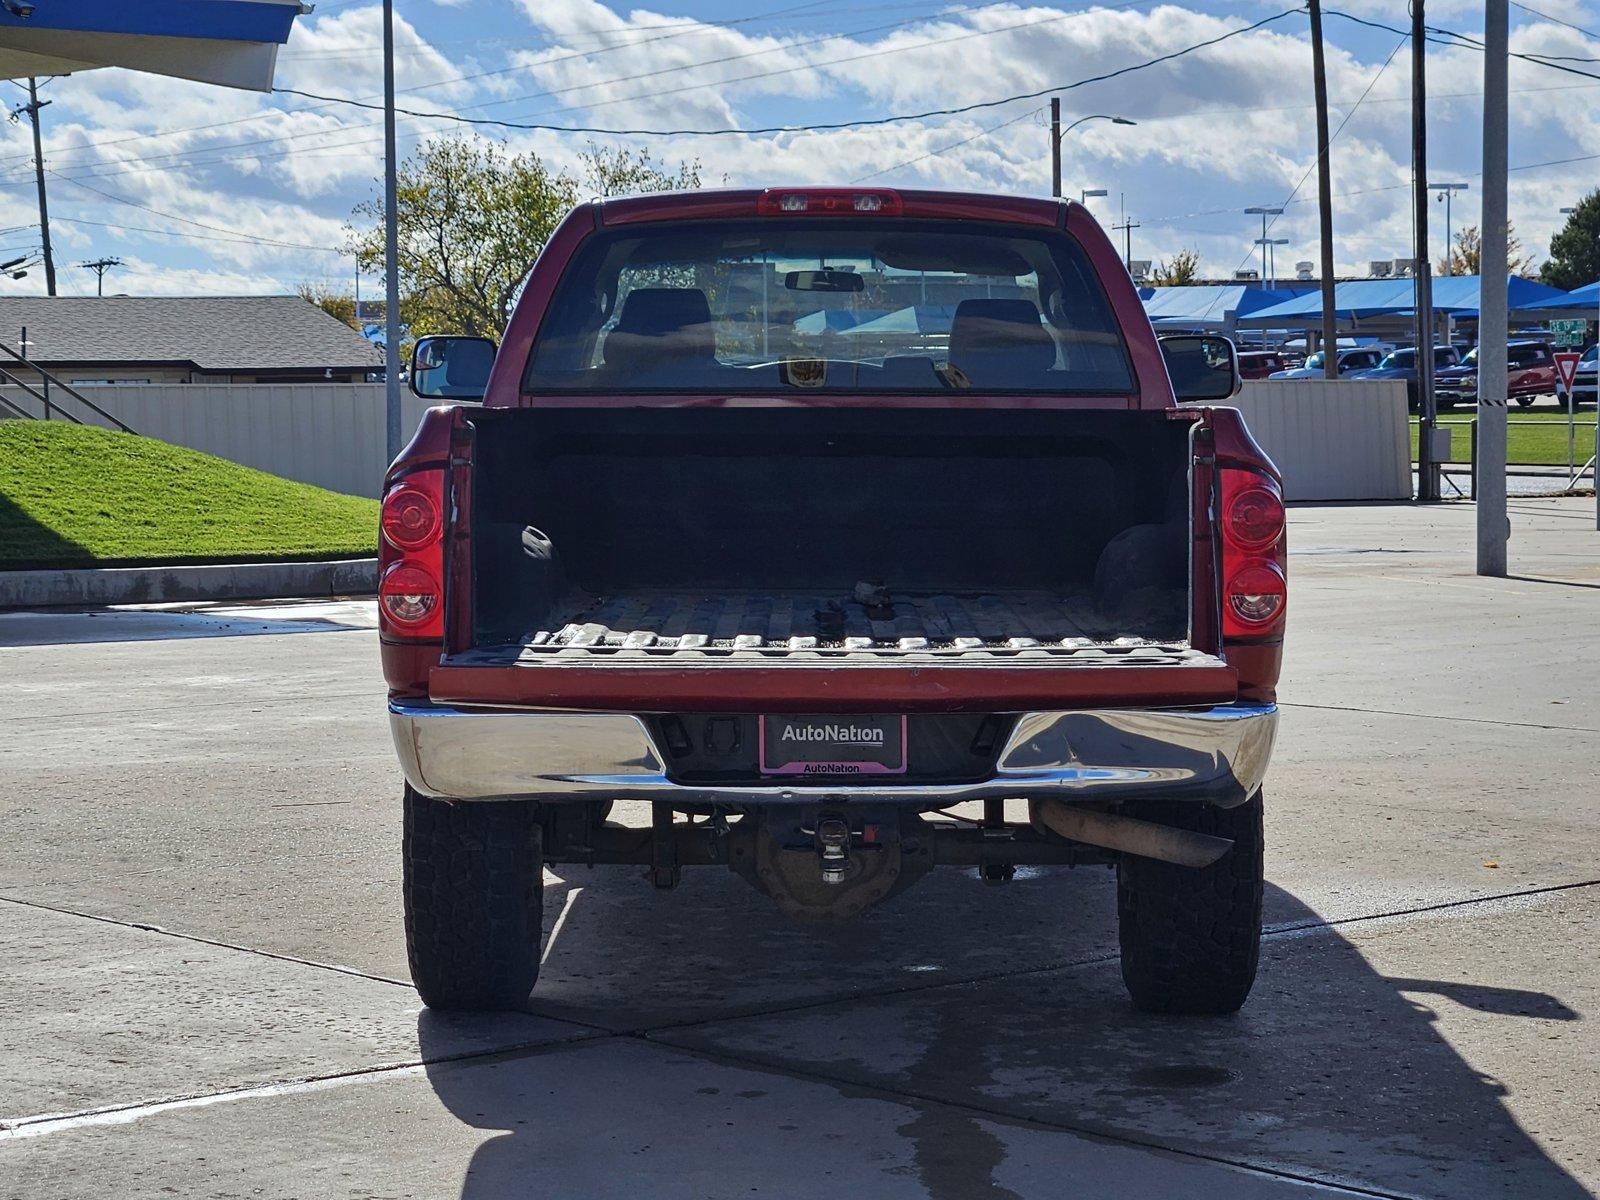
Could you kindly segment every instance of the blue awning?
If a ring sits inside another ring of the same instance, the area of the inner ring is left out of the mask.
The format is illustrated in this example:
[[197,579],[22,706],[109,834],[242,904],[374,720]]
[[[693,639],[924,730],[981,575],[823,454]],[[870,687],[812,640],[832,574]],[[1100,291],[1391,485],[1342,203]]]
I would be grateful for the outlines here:
[[1237,318],[1286,301],[1297,295],[1293,289],[1266,289],[1241,285],[1181,285],[1140,290],[1147,314],[1154,323],[1174,325],[1224,325]]
[[[1358,280],[1336,284],[1334,298],[1335,315],[1342,320],[1359,320],[1385,316],[1400,317],[1414,312],[1417,303],[1414,279]],[[1314,327],[1322,317],[1321,295],[1319,290],[1255,312],[1240,322],[1256,328],[1293,327]],[[1475,315],[1480,304],[1481,276],[1434,277],[1432,291],[1434,311],[1438,314]],[[1518,276],[1508,280],[1507,297],[1510,308],[1520,310],[1537,301],[1564,295],[1559,290]]]
[[1556,296],[1543,298],[1518,306],[1519,311],[1555,318],[1565,316],[1594,318],[1600,305],[1600,282],[1595,282]]
[[[63,74],[110,66],[235,87],[270,91],[278,47],[288,40],[295,17],[309,10],[298,0],[32,0],[29,6],[0,6],[0,78]],[[32,7],[25,17],[12,8]]]

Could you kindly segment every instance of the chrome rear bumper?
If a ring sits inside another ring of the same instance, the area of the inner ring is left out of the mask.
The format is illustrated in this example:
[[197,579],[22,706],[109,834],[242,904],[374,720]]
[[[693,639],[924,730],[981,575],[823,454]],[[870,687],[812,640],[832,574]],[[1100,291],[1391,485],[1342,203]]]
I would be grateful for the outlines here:
[[1275,736],[1277,706],[1236,704],[1197,709],[1113,709],[1022,713],[988,780],[958,784],[853,784],[683,785],[672,780],[643,720],[627,713],[460,709],[420,702],[390,701],[391,730],[405,776],[414,789],[431,796],[468,800],[522,797],[554,802],[617,797],[695,804],[753,805],[847,800],[925,805],[991,798],[1043,798],[1097,800],[1167,797],[1230,805],[1245,801],[1261,786]]

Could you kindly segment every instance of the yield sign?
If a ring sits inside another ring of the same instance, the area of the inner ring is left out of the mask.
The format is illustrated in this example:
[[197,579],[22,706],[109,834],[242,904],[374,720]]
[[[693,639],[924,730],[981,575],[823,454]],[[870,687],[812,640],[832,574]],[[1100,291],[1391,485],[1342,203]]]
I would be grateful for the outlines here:
[[1572,394],[1577,367],[1581,357],[1580,353],[1572,352],[1558,352],[1553,355],[1562,393]]

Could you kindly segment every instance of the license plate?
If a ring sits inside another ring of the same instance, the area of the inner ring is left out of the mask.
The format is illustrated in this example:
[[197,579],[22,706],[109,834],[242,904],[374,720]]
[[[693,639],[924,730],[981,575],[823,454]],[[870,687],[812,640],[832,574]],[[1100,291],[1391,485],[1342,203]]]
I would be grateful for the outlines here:
[[759,718],[759,768],[762,775],[841,777],[906,773],[906,716],[840,716],[835,714],[803,715],[763,716]]

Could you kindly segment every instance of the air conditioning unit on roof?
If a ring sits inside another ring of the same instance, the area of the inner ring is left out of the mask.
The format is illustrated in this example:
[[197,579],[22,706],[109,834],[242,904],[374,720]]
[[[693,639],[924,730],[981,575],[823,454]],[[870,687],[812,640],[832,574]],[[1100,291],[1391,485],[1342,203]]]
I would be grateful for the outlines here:
[[1301,280],[1309,280],[1313,278],[1313,273],[1316,265],[1310,261],[1300,261],[1295,264],[1297,278]]
[[1394,266],[1391,260],[1370,260],[1369,265],[1369,275],[1374,278],[1387,278],[1393,275]]
[[1131,260],[1128,265],[1130,274],[1134,280],[1143,280],[1149,277],[1152,265],[1152,260]]
[[1415,275],[1416,263],[1415,258],[1395,258],[1393,262],[1393,273],[1395,277],[1411,277]]
[[1239,269],[1234,272],[1233,278],[1238,282],[1256,281],[1260,279],[1259,271],[1253,268]]

